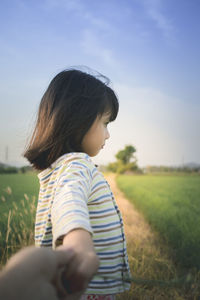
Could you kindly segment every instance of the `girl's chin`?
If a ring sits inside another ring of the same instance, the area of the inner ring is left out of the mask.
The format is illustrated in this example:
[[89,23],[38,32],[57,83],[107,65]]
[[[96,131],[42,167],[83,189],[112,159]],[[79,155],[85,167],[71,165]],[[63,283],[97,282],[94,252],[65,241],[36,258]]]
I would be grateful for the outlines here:
[[103,149],[104,145],[102,146],[100,146],[102,147],[97,150],[89,153],[90,152],[85,152],[91,157],[93,157],[99,154],[99,152]]
[[98,152],[94,153],[87,153],[90,157],[94,157],[101,151],[99,150]]

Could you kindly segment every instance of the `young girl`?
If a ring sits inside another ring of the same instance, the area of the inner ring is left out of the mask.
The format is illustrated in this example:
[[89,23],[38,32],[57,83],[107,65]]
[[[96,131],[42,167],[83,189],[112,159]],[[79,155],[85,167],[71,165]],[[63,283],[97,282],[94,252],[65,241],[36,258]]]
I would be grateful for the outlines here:
[[[62,278],[63,284],[68,295],[72,297],[66,299],[115,299],[115,294],[128,290],[130,285],[127,280],[130,275],[122,218],[108,183],[91,160],[105,145],[106,141],[109,137],[107,126],[109,122],[114,121],[118,113],[118,100],[112,89],[97,77],[76,69],[69,69],[58,74],[51,82],[40,103],[37,122],[29,145],[24,155],[35,168],[41,171],[38,175],[40,182],[40,188],[35,227],[35,241],[37,247],[50,247],[67,250],[72,249],[77,253],[67,266]],[[63,290],[60,296],[64,296]]]

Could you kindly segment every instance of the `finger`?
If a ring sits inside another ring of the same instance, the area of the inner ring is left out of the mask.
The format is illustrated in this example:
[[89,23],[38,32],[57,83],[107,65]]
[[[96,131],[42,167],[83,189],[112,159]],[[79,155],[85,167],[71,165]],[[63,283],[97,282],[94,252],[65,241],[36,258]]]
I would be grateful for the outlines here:
[[74,256],[74,251],[71,249],[55,251],[50,249],[48,249],[49,251],[45,253],[45,260],[46,264],[45,266],[43,262],[43,273],[47,279],[52,280],[54,280],[57,275],[59,269],[63,267],[67,268],[67,266]]
[[70,261],[70,263],[66,266],[65,270],[65,274],[66,278],[70,278],[79,268],[80,266],[80,262],[81,264],[79,257],[78,257],[75,255]]
[[72,274],[77,271],[78,266],[76,263],[76,259],[74,258],[72,258],[69,263],[64,266],[60,267],[54,279],[54,284],[55,284],[59,295],[64,295],[73,293],[70,287],[72,278]]
[[75,254],[74,250],[70,248],[70,249],[61,248],[61,247],[55,251],[54,252],[56,258],[57,266],[62,267],[60,266],[65,266],[70,262],[72,261],[75,256]]

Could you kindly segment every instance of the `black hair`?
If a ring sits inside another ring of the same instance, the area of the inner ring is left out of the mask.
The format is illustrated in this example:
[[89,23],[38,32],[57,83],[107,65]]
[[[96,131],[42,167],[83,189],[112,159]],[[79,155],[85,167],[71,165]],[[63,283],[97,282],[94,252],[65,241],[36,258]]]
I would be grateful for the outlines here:
[[[32,136],[24,155],[33,166],[39,170],[43,170],[51,166],[52,163],[63,154],[71,152],[83,152],[81,145],[83,138],[90,128],[97,117],[101,116],[105,113],[109,113],[109,122],[113,121],[117,117],[119,106],[117,97],[114,91],[108,86],[109,82],[108,78],[100,74],[95,76],[77,69],[69,69],[63,71],[56,75],[50,83],[40,102],[36,125]],[[98,78],[100,78],[107,82],[104,82]]]

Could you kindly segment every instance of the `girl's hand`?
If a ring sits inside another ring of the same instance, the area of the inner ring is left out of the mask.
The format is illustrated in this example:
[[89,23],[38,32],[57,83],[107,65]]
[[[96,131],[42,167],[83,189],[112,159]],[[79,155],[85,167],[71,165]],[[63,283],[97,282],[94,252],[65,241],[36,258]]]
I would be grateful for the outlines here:
[[[70,232],[64,237],[63,241],[63,245],[57,248],[57,250],[71,251],[73,248],[74,254],[71,259],[63,272],[62,271],[61,280],[62,288],[60,287],[60,297],[66,297],[66,299],[79,299],[86,289],[93,276],[97,273],[99,265],[99,259],[95,252],[93,245],[92,239],[90,233],[82,229],[77,229]],[[72,298],[69,298],[70,294]]]

